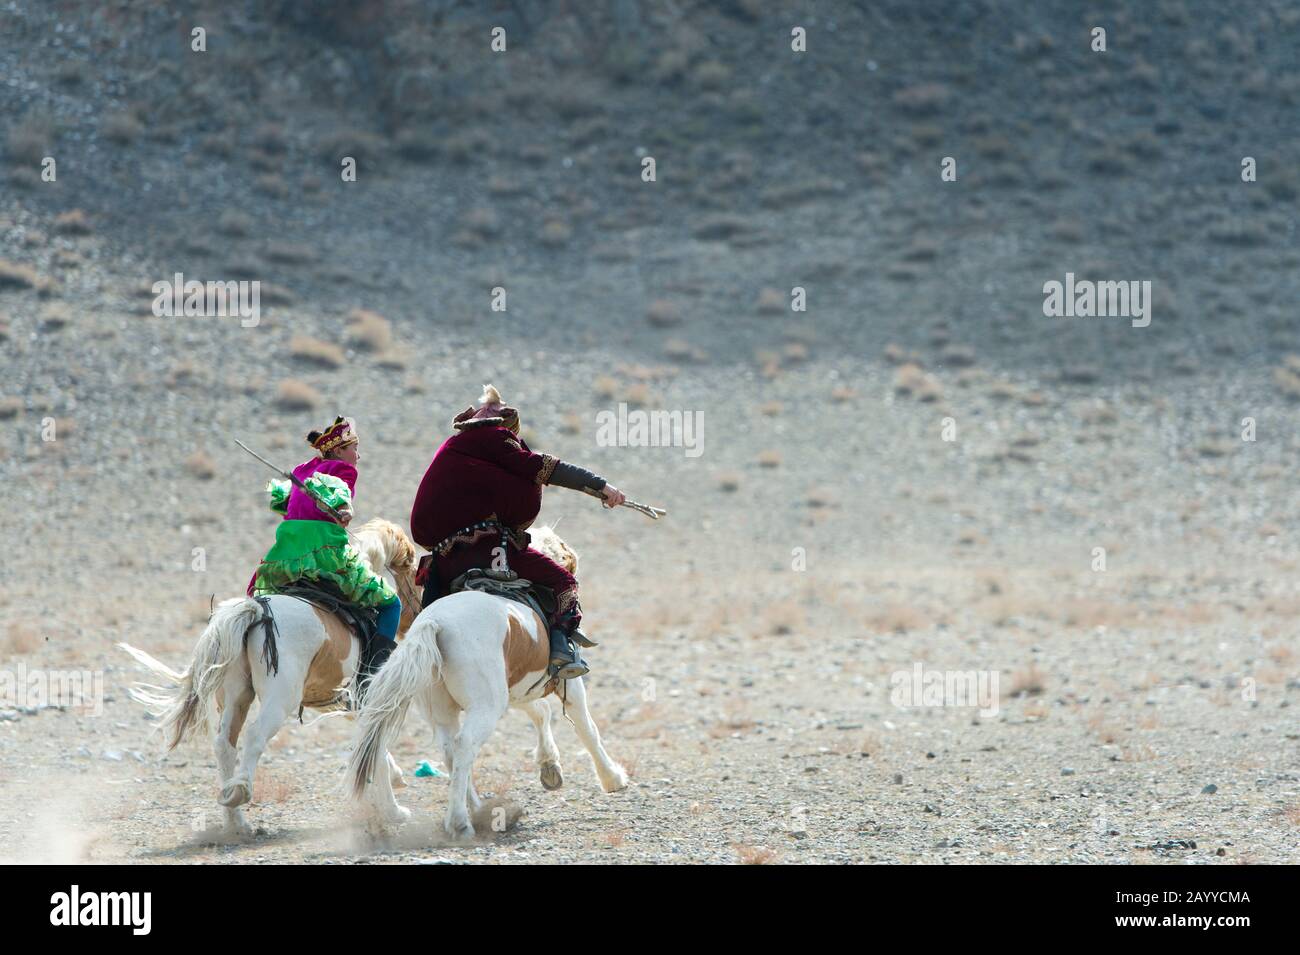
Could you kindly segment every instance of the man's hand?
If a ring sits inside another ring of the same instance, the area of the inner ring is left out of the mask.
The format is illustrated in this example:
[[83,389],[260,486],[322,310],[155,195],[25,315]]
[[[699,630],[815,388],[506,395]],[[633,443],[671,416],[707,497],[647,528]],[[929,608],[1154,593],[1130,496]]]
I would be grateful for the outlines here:
[[625,496],[621,491],[611,484],[607,483],[601,491],[601,495],[603,499],[603,506],[607,508],[613,508],[619,506],[626,500]]

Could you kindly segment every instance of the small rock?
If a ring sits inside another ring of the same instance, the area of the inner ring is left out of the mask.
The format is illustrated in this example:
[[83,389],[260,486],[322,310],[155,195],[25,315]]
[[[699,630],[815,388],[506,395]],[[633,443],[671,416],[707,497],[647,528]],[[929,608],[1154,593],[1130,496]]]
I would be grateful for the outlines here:
[[1072,776],[1076,774],[1076,769],[1069,767],[1063,767],[1059,773],[1063,776]]
[[1202,794],[1213,794],[1217,793],[1217,785],[1213,784],[1207,784],[1201,791]]

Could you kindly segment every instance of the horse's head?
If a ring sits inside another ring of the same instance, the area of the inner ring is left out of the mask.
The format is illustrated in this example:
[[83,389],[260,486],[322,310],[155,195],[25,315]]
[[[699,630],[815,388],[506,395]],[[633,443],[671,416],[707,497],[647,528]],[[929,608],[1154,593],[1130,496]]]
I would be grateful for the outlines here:
[[415,580],[418,563],[416,548],[409,537],[398,525],[384,519],[372,519],[355,531],[356,547],[362,558],[373,572],[385,578],[394,588],[402,602],[402,612],[399,634],[404,633],[420,612],[421,598]]
[[578,567],[578,556],[555,532],[550,525],[530,528],[529,534],[532,546],[540,552],[554,561],[571,574],[576,576]]

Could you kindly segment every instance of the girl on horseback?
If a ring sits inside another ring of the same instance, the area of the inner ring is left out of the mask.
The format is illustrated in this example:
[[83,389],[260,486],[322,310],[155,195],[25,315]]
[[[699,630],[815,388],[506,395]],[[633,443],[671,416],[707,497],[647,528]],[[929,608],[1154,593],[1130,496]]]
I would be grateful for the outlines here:
[[353,516],[352,504],[358,474],[359,442],[353,421],[340,416],[324,432],[311,430],[306,439],[320,455],[294,468],[293,475],[339,514],[337,523],[310,495],[288,481],[273,481],[267,486],[271,509],[286,518],[277,527],[275,543],[263,558],[249,587],[250,597],[276,593],[302,579],[333,584],[347,601],[379,611],[377,631],[365,647],[356,681],[358,701],[365,685],[393,651],[401,614],[401,601],[386,581],[371,571],[349,541],[345,528]]

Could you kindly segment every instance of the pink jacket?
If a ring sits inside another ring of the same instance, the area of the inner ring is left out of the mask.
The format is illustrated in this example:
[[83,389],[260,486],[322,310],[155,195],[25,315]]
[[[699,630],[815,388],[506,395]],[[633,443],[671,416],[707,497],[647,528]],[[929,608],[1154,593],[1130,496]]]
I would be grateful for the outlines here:
[[[305,483],[308,477],[317,473],[332,475],[344,481],[355,498],[355,487],[358,474],[356,468],[345,462],[332,459],[314,458],[296,467],[293,471],[294,476]],[[295,520],[315,520],[333,522],[332,518],[318,507],[317,503],[300,489],[295,486],[291,491],[287,504],[286,519]]]

